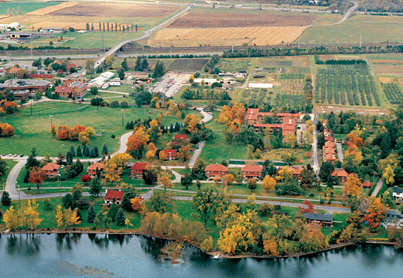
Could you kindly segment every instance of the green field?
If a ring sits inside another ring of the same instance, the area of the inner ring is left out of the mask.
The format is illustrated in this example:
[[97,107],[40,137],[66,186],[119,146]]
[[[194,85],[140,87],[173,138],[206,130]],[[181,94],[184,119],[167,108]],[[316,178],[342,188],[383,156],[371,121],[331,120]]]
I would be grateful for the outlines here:
[[7,15],[7,10],[10,9],[10,10],[14,8],[16,11],[19,6],[21,10],[21,14],[23,14],[39,9],[43,8],[60,4],[60,2],[16,2],[8,1],[10,2],[0,3],[0,14],[3,15]]
[[[365,43],[394,42],[403,42],[403,18],[398,16],[381,16],[361,15],[357,15],[345,21],[344,23],[336,25],[322,25],[322,23],[318,23],[304,31],[301,37],[301,43],[312,44],[359,44],[360,40],[360,36],[362,36],[362,42]],[[333,22],[328,22],[324,21],[325,24],[329,24],[334,23],[333,19],[330,20]]]
[[132,39],[139,37],[144,33],[140,32],[137,33],[133,32],[127,32],[129,33],[121,32],[90,32],[82,34],[78,33],[73,33],[69,32],[62,35],[67,38],[74,38],[63,43],[59,44],[59,46],[68,46],[72,48],[101,48],[105,47],[106,48],[114,46],[117,42]]
[[[29,154],[33,147],[37,148],[37,155],[43,155],[48,152],[51,156],[56,156],[61,151],[65,154],[71,145],[78,147],[78,141],[61,141],[49,134],[50,126],[50,121],[49,116],[53,114],[53,122],[56,126],[65,125],[73,126],[79,124],[86,126],[91,126],[98,132],[104,131],[102,137],[95,137],[91,139],[91,146],[97,145],[100,149],[105,142],[110,152],[115,151],[119,144],[119,136],[127,132],[122,126],[121,109],[106,108],[101,107],[97,113],[97,107],[86,104],[75,104],[56,102],[50,103],[41,103],[33,105],[33,116],[30,115],[30,107],[25,107],[18,113],[2,118],[2,122],[6,122],[10,124],[15,128],[16,132],[15,136],[8,138],[0,138],[0,153],[25,154]],[[164,114],[165,110],[151,110],[152,114],[148,114],[151,108],[147,107],[138,108],[134,107],[125,109],[124,123],[139,118],[146,119],[144,118],[155,117],[161,112]],[[164,117],[163,124],[167,125],[181,120],[172,116]],[[110,138],[112,134],[116,135],[115,139]]]

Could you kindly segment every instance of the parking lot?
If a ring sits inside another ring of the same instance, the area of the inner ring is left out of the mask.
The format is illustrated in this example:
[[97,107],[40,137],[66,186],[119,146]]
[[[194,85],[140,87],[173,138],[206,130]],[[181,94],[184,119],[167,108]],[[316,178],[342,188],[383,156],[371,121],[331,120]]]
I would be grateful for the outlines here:
[[188,82],[190,75],[191,74],[184,74],[172,73],[168,72],[161,80],[152,87],[151,91],[155,93],[160,92],[160,93],[164,93],[167,97],[174,97],[175,95],[180,89],[184,84]]

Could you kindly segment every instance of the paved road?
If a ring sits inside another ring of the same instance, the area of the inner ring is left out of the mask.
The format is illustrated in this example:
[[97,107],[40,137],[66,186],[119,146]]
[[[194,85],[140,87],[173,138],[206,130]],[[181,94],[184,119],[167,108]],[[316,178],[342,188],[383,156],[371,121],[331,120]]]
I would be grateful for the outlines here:
[[120,42],[104,54],[95,62],[94,66],[95,70],[99,65],[103,63],[107,56],[115,54],[117,51],[127,44],[147,38],[156,30],[160,28],[171,21],[180,16],[184,13],[188,11],[191,7],[186,8],[180,12],[174,15],[160,24],[148,30],[141,36],[137,38],[128,40],[126,41]]
[[[353,6],[347,10],[347,12],[345,13],[343,18],[339,21],[335,23],[327,24],[327,26],[336,25],[338,25],[344,23],[350,16],[358,6],[358,3],[354,2],[356,1],[351,1],[353,4]],[[320,25],[323,26],[325,25]]]
[[[314,205],[315,209],[323,210],[329,213],[348,213],[352,211],[348,208],[330,206],[318,205]],[[273,205],[279,205],[289,207],[293,207],[297,208],[301,206],[301,204],[288,202],[276,201],[256,200],[256,204],[265,204],[265,203]],[[188,201],[192,201],[193,198],[191,197],[177,196],[172,197],[176,200]],[[248,199],[232,199],[232,202],[239,203],[246,203]]]
[[342,148],[342,144],[340,143],[336,143],[337,152],[338,156],[338,160],[342,162],[344,161],[343,151]]
[[371,195],[371,197],[376,197],[378,194],[383,185],[384,181],[384,179],[382,178],[380,178],[374,190]]
[[313,121],[313,131],[312,150],[312,167],[316,175],[317,173],[318,175],[320,168],[319,159],[318,155],[320,154],[318,152],[317,139],[318,134],[317,130],[316,121],[317,117],[315,112],[314,114]]
[[126,92],[112,91],[108,90],[104,90],[100,89],[99,92],[103,92],[113,94],[124,95],[128,95],[130,94]]

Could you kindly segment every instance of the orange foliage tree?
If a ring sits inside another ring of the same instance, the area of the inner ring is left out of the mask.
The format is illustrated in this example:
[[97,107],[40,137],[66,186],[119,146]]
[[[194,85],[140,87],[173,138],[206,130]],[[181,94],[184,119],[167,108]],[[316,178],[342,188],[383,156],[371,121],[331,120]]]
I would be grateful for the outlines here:
[[10,124],[6,123],[1,123],[0,121],[0,137],[10,137],[14,135],[15,135],[15,131],[13,127]]
[[127,145],[127,149],[126,152],[130,152],[132,150],[137,150],[141,147],[144,147],[150,139],[149,134],[146,133],[144,127],[142,126],[137,129],[137,130],[134,134],[130,136],[126,145]]
[[38,167],[32,167],[30,170],[29,182],[34,184],[37,186],[37,190],[39,190],[40,184],[41,186],[46,176],[44,172]]
[[347,180],[344,184],[343,192],[348,196],[353,196],[357,198],[358,199],[360,198],[362,191],[362,183],[360,179],[351,174],[350,174],[347,179]]
[[[364,216],[361,220],[361,222],[366,222],[370,229],[370,231],[377,231],[379,224],[385,217],[385,216],[387,209],[382,203],[380,198],[377,198],[371,197],[370,203],[368,209],[364,212]],[[360,214],[360,212],[357,213]]]
[[138,196],[135,197],[131,199],[130,198],[131,205],[132,203],[132,208],[135,212],[139,212],[143,209],[145,205],[143,201],[143,198]]

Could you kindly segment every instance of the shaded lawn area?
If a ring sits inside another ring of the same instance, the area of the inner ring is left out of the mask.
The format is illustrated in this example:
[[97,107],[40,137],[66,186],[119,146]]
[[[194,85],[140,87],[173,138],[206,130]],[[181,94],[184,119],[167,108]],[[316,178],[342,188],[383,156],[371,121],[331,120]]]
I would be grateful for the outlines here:
[[206,124],[214,131],[216,137],[214,141],[206,142],[204,147],[199,157],[199,158],[204,160],[205,162],[210,163],[210,158],[213,163],[220,163],[224,160],[235,159],[248,159],[247,154],[247,145],[235,144],[230,145],[225,142],[224,134],[225,126],[221,124],[216,122],[214,119],[217,119],[218,113],[214,111],[212,120]]
[[[120,136],[128,131],[122,125],[122,114],[121,109],[117,109],[100,107],[98,113],[95,106],[84,104],[77,104],[57,102],[47,102],[33,105],[33,116],[30,115],[30,107],[25,107],[18,113],[5,117],[2,121],[10,124],[14,127],[16,132],[15,136],[7,138],[4,137],[0,138],[0,153],[24,154],[29,155],[32,148],[35,147],[39,156],[49,153],[52,156],[57,156],[59,152],[66,153],[72,145],[76,149],[79,143],[79,141],[59,140],[49,134],[51,124],[48,116],[53,115],[53,122],[56,126],[63,125],[67,125],[71,127],[78,124],[93,127],[98,132],[104,131],[102,136],[91,138],[91,142],[90,147],[97,145],[100,150],[105,142],[110,153],[114,152],[118,148]],[[140,108],[136,106],[125,109],[124,123],[140,118],[145,119],[150,117],[155,118],[160,112],[165,114],[165,109],[150,109],[147,105]],[[163,116],[163,125],[169,125],[178,121],[184,121],[173,116]],[[113,133],[117,137],[114,139],[110,138]],[[188,111],[186,113],[198,113]]]
[[310,150],[308,150],[300,148],[293,148],[295,149],[289,148],[283,148],[279,149],[269,149],[264,152],[264,155],[267,156],[270,161],[282,161],[283,159],[282,157],[284,154],[289,152],[295,154],[293,155],[297,158],[295,162],[297,164],[306,164],[311,163],[311,159],[310,157],[306,158],[304,154],[308,152],[310,152]]

